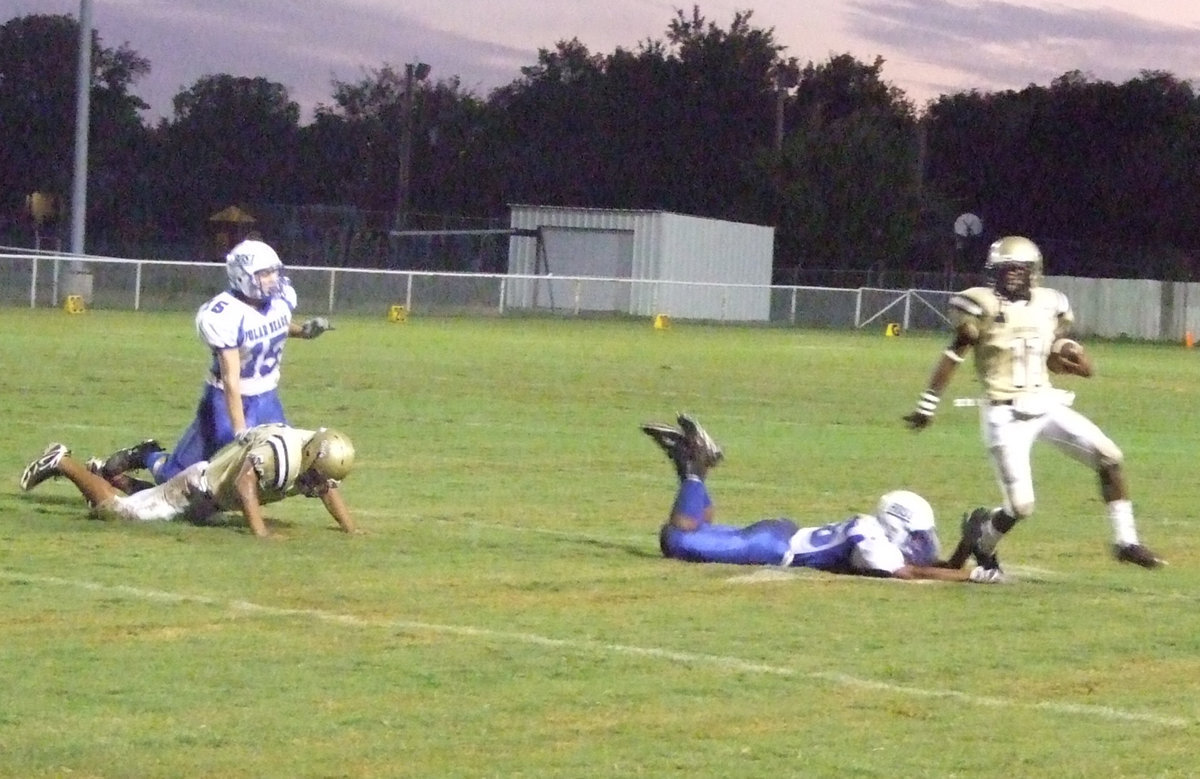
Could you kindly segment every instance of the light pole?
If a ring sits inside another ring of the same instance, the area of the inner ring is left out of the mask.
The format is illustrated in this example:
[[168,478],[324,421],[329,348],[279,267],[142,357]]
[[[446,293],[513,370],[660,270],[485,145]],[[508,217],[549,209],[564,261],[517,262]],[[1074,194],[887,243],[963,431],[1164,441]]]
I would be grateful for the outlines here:
[[407,226],[411,194],[411,162],[414,127],[414,94],[416,82],[421,81],[428,77],[431,69],[427,63],[410,63],[405,65],[405,86],[401,106],[402,115],[401,124],[399,171],[397,188],[394,230],[404,230]]
[[54,261],[52,292],[53,304],[58,305],[61,291],[69,297],[78,296],[90,305],[92,298],[92,278],[85,265],[79,258],[85,250],[86,211],[88,164],[88,141],[90,121],[90,92],[92,69],[92,0],[80,0],[76,93],[76,106],[70,225],[70,252],[76,256],[68,262],[66,277],[60,290],[59,260]]
[[785,127],[784,119],[786,98],[789,90],[799,85],[800,70],[794,57],[786,61],[781,60],[776,63],[772,71],[776,94],[776,106],[774,144],[774,149],[778,154],[782,151]]
[[[71,229],[70,252],[78,255],[84,253],[85,236],[88,160],[88,138],[90,115],[92,0],[81,0],[79,22],[79,42],[76,96],[73,179],[71,207]],[[82,263],[72,262],[73,269],[82,270]]]

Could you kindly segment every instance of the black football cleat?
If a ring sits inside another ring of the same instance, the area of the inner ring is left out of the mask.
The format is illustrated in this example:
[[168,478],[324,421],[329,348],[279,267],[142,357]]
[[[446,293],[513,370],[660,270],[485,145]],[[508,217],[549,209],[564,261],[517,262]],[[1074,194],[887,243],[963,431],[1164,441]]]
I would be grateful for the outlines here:
[[1113,545],[1113,555],[1118,562],[1131,563],[1147,569],[1159,568],[1167,564],[1165,560],[1161,558],[1149,549],[1141,544],[1130,544],[1126,545]]
[[640,426],[641,430],[649,436],[665,453],[674,465],[678,476],[682,481],[688,475],[687,458],[687,451],[688,447],[685,441],[683,432],[673,426],[657,423],[647,423]]
[[992,570],[1003,571],[995,552],[986,553],[977,548],[972,549],[972,554],[977,564],[985,569]]
[[100,470],[100,475],[110,479],[129,471],[146,468],[146,458],[153,453],[164,451],[163,447],[155,440],[147,439],[141,443],[115,452],[106,458]]
[[693,473],[705,473],[710,468],[716,466],[723,458],[723,451],[713,438],[692,418],[686,414],[679,414],[677,420],[687,445],[688,463],[689,471]]
[[656,423],[641,424],[640,429],[654,440],[664,451],[669,457],[673,457],[676,448],[683,437],[682,432],[672,426]]
[[992,565],[988,565],[980,560],[981,554],[977,548],[982,532],[983,525],[991,518],[992,510],[985,507],[978,507],[970,512],[963,514],[960,527],[961,537],[954,551],[948,559],[949,566],[953,568],[961,568],[969,556],[974,555],[978,564],[988,568],[998,568],[999,564],[995,554],[983,555]]

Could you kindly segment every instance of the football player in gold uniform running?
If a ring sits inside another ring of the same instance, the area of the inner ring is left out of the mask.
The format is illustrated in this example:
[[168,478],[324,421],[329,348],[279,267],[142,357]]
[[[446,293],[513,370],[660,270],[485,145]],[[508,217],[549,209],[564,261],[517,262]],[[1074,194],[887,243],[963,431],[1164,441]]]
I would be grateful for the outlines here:
[[[954,338],[936,364],[914,411],[903,418],[910,428],[919,432],[933,422],[941,394],[968,353],[972,351],[975,370],[984,392],[980,404],[982,431],[1002,493],[1003,505],[994,509],[978,508],[963,519],[963,539],[950,561],[961,566],[970,553],[986,568],[999,568],[994,549],[1001,538],[1019,521],[1033,515],[1035,500],[1030,455],[1035,440],[1044,440],[1096,472],[1113,531],[1115,559],[1154,569],[1165,562],[1139,542],[1120,449],[1087,417],[1070,407],[1070,395],[1052,387],[1050,370],[1089,378],[1094,366],[1081,346],[1064,340],[1075,318],[1066,295],[1041,285],[1042,253],[1030,239],[1011,235],[992,243],[985,266],[993,286],[971,288],[954,295],[949,302]],[[1056,341],[1067,347],[1050,354]]]

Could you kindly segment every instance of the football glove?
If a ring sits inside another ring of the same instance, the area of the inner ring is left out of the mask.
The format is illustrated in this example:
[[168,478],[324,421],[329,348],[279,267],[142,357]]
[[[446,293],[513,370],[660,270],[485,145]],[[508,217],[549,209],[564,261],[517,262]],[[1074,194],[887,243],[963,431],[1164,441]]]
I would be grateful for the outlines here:
[[915,410],[902,418],[907,424],[910,429],[919,430],[928,426],[933,420],[940,398],[936,392],[926,390],[919,398]]
[[969,573],[969,581],[977,583],[994,584],[1006,583],[1007,580],[1002,570],[998,568],[986,568],[982,566],[978,566]]

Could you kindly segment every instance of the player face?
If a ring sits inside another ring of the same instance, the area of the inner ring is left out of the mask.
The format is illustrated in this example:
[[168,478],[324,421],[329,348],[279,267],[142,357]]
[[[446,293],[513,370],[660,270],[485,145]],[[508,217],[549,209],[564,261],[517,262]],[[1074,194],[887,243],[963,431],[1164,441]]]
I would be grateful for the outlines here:
[[1013,263],[1002,266],[998,274],[996,283],[997,291],[1009,299],[1028,299],[1030,292],[1030,270],[1027,266]]
[[296,478],[296,486],[299,492],[308,497],[318,497],[322,496],[328,492],[330,488],[330,481],[321,474],[315,468],[311,468]]
[[271,297],[277,294],[281,291],[280,272],[278,268],[270,268],[259,271],[255,273],[255,281],[258,288],[261,291],[263,299]]
[[923,566],[933,565],[937,560],[940,553],[940,543],[935,529],[910,531],[901,548],[907,562],[912,565]]

